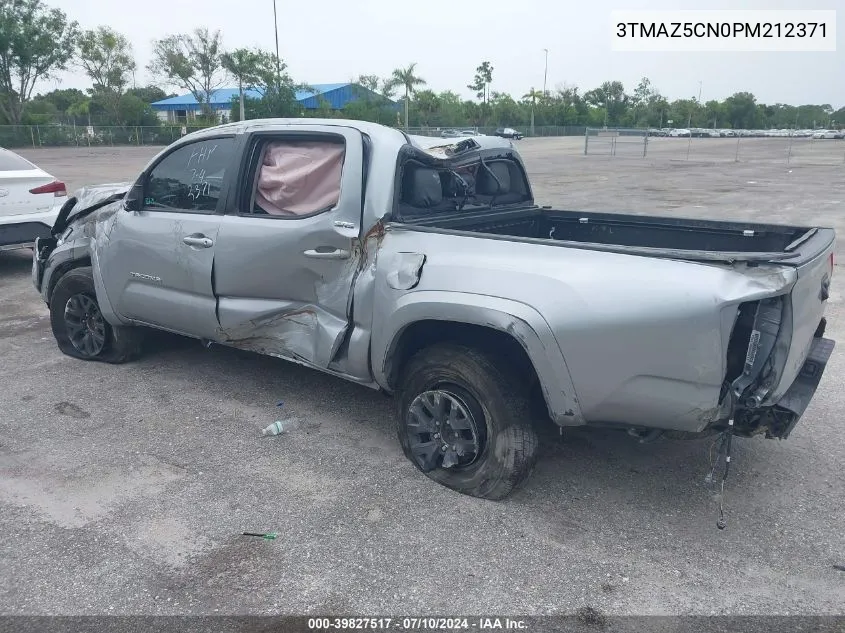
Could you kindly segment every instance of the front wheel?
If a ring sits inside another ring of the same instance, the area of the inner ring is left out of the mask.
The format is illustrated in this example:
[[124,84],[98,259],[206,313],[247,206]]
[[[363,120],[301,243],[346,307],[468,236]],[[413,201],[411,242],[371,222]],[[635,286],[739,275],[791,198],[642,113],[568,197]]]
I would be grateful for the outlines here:
[[97,300],[91,267],[80,267],[71,270],[62,276],[57,283],[50,298],[50,311],[51,327],[59,348],[65,355],[84,360],[92,360],[113,363],[124,363],[136,357],[140,352],[141,333],[136,327],[113,326],[106,321],[102,314]]
[[530,403],[520,377],[512,376],[492,357],[473,348],[455,344],[439,344],[418,352],[402,371],[398,396],[398,435],[405,455],[419,470],[438,483],[467,495],[495,500],[504,498],[530,475],[536,461],[538,442],[532,419]]

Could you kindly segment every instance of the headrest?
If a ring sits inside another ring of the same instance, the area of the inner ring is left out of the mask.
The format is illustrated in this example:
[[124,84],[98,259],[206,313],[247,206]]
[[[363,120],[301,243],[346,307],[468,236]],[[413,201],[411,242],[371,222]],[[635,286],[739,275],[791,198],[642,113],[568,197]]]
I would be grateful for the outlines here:
[[433,207],[441,203],[443,199],[443,193],[441,179],[437,170],[429,168],[415,166],[406,169],[403,179],[403,201],[415,207],[428,208]]
[[479,167],[477,175],[477,180],[475,188],[477,194],[494,196],[506,194],[510,191],[511,184],[510,171],[507,163],[500,161],[498,162],[489,162]]

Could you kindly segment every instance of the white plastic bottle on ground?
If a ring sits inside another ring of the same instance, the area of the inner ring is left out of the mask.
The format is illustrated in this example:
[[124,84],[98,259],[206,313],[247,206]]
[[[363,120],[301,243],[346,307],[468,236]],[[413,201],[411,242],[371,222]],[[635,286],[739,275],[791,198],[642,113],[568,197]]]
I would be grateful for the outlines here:
[[286,421],[276,421],[265,428],[261,433],[265,436],[273,436],[278,435],[284,432],[289,428],[290,424]]

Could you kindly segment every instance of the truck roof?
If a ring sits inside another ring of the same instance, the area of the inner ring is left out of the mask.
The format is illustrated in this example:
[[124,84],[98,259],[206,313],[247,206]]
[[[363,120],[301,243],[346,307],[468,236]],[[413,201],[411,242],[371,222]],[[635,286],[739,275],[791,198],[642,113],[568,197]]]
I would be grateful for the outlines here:
[[406,142],[405,135],[399,130],[371,122],[343,119],[299,118],[265,118],[263,119],[253,119],[240,122],[233,122],[195,131],[182,137],[182,139],[196,139],[216,135],[223,132],[241,133],[258,129],[271,129],[275,127],[287,127],[297,125],[311,125],[349,127],[355,128],[373,137],[400,143]]
[[264,119],[253,119],[241,122],[233,122],[195,131],[183,136],[180,140],[193,140],[216,135],[222,132],[242,133],[258,129],[268,129],[302,125],[312,125],[346,127],[354,128],[369,136],[377,143],[390,143],[399,146],[410,143],[422,150],[448,146],[467,138],[473,138],[479,145],[481,149],[504,148],[513,148],[512,141],[498,137],[482,135],[455,139],[406,134],[401,130],[372,122],[349,119],[293,118],[266,118]]

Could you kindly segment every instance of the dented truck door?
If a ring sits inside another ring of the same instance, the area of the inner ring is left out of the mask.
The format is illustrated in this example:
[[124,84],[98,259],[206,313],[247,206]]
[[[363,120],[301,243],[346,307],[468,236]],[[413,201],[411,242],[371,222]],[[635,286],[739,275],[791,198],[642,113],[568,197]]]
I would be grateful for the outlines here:
[[237,189],[221,222],[215,254],[214,289],[218,298],[219,340],[234,346],[286,358],[326,368],[342,343],[349,322],[351,290],[360,256],[358,245],[362,211],[363,137],[358,130],[339,126],[298,124],[249,135]]
[[231,135],[181,144],[165,154],[140,177],[138,197],[132,210],[124,208],[116,214],[108,238],[108,247],[97,252],[106,292],[119,315],[126,319],[201,338],[213,337],[217,329],[216,302],[212,289],[212,273],[215,243],[224,204],[226,187],[236,152],[236,139]]

